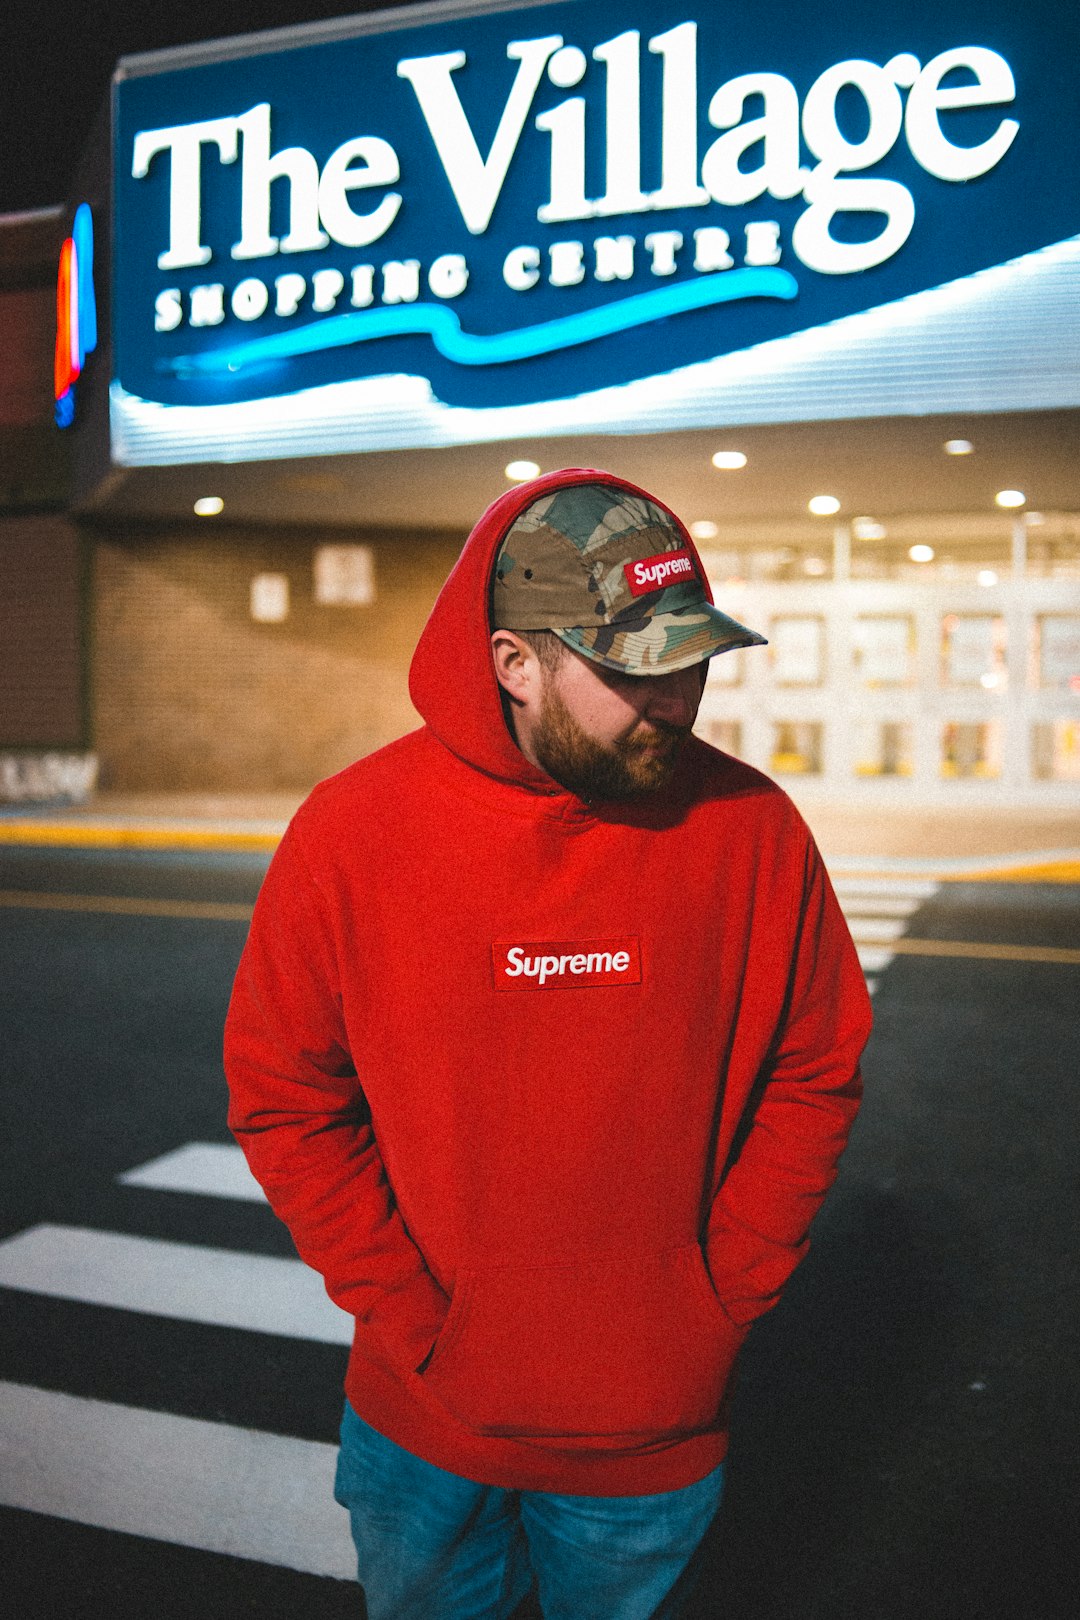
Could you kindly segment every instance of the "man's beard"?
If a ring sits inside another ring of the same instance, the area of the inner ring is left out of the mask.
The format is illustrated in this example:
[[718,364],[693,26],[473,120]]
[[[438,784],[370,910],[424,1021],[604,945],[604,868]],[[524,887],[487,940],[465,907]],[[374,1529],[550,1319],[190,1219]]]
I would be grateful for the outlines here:
[[643,797],[663,787],[672,776],[685,739],[692,727],[675,727],[662,722],[640,720],[628,735],[604,744],[585,732],[549,681],[544,690],[538,720],[530,739],[532,750],[543,771],[584,801],[614,801]]

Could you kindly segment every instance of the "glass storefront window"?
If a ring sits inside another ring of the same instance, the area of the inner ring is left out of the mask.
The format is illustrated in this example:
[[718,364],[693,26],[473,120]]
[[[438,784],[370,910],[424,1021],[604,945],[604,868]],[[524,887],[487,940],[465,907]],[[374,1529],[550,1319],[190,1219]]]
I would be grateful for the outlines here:
[[775,722],[773,729],[773,744],[770,761],[772,770],[778,774],[820,775],[822,770],[822,755],[823,727],[819,721],[804,722]]
[[942,620],[942,683],[947,687],[979,687],[988,691],[1002,691],[1007,683],[1005,619],[1000,615],[972,615],[949,613]]
[[863,721],[856,725],[854,773],[860,777],[911,776],[914,771],[914,745],[912,724],[900,721]]
[[830,536],[814,542],[798,541],[741,545],[736,549],[709,549],[699,546],[700,555],[715,592],[722,593],[726,584],[764,581],[807,582],[829,581],[833,576],[833,544]]
[[769,650],[773,679],[778,686],[814,686],[822,684],[825,674],[824,663],[824,620],[818,615],[792,616],[772,618],[769,635]]
[[709,660],[707,683],[710,687],[714,686],[733,687],[741,685],[743,677],[743,653],[741,649],[736,649],[717,655]]
[[907,615],[868,615],[855,618],[853,629],[853,653],[856,672],[864,685],[872,688],[886,686],[912,686],[915,681],[915,626],[913,618]]
[[[856,536],[852,540],[851,577],[856,580],[888,580],[939,585],[951,581],[993,584],[1009,577],[1011,569],[1011,541],[1007,535],[974,539],[962,534],[956,538],[944,538],[931,527],[908,525],[904,536],[863,542]],[[921,561],[911,556],[912,545],[926,546],[932,555]]]
[[1080,517],[1076,514],[1046,514],[1030,513],[1027,519],[1027,572],[1031,577],[1080,580]]
[[1032,728],[1032,775],[1039,780],[1048,780],[1080,782],[1080,721],[1069,719],[1059,719],[1051,721],[1035,723]]
[[947,723],[943,728],[942,735],[940,773],[945,778],[972,778],[993,779],[1001,775],[1002,741],[1002,727],[999,721]]
[[1044,688],[1080,692],[1080,615],[1052,614],[1039,616],[1036,622],[1036,684]]
[[699,718],[694,728],[696,734],[708,743],[726,753],[741,757],[741,723],[735,720],[712,718]]

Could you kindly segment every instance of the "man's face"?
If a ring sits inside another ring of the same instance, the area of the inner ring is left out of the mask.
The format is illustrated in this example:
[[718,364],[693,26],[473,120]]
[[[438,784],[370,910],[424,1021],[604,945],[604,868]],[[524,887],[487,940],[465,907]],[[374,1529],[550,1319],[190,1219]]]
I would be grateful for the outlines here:
[[543,771],[584,800],[617,800],[644,796],[662,787],[673,773],[681,748],[696,718],[707,669],[705,662],[664,676],[632,676],[616,673],[568,649],[557,669],[546,672],[538,712],[529,729],[529,750]]

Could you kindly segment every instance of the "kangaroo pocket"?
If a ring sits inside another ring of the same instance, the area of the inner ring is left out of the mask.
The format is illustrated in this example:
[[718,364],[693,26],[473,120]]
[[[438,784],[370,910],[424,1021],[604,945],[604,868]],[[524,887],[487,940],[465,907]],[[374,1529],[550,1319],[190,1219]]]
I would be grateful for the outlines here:
[[624,1436],[654,1440],[702,1431],[715,1422],[744,1331],[730,1320],[713,1291],[698,1244],[690,1244],[654,1254],[591,1257],[567,1264],[465,1270],[458,1277],[450,1312],[422,1379],[450,1413],[479,1433],[508,1436]]

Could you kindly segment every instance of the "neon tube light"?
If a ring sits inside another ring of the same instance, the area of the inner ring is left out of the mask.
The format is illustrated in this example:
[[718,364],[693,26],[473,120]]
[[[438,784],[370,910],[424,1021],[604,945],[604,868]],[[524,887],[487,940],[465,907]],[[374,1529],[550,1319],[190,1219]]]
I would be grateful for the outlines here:
[[775,268],[743,268],[632,296],[619,302],[506,333],[474,334],[462,331],[458,315],[446,305],[422,304],[344,314],[325,321],[202,354],[178,357],[167,368],[182,377],[234,373],[248,366],[391,336],[428,334],[439,353],[453,362],[467,366],[503,364],[565,349],[676,314],[746,297],[770,297],[791,300],[798,294],[798,283],[788,271]]

